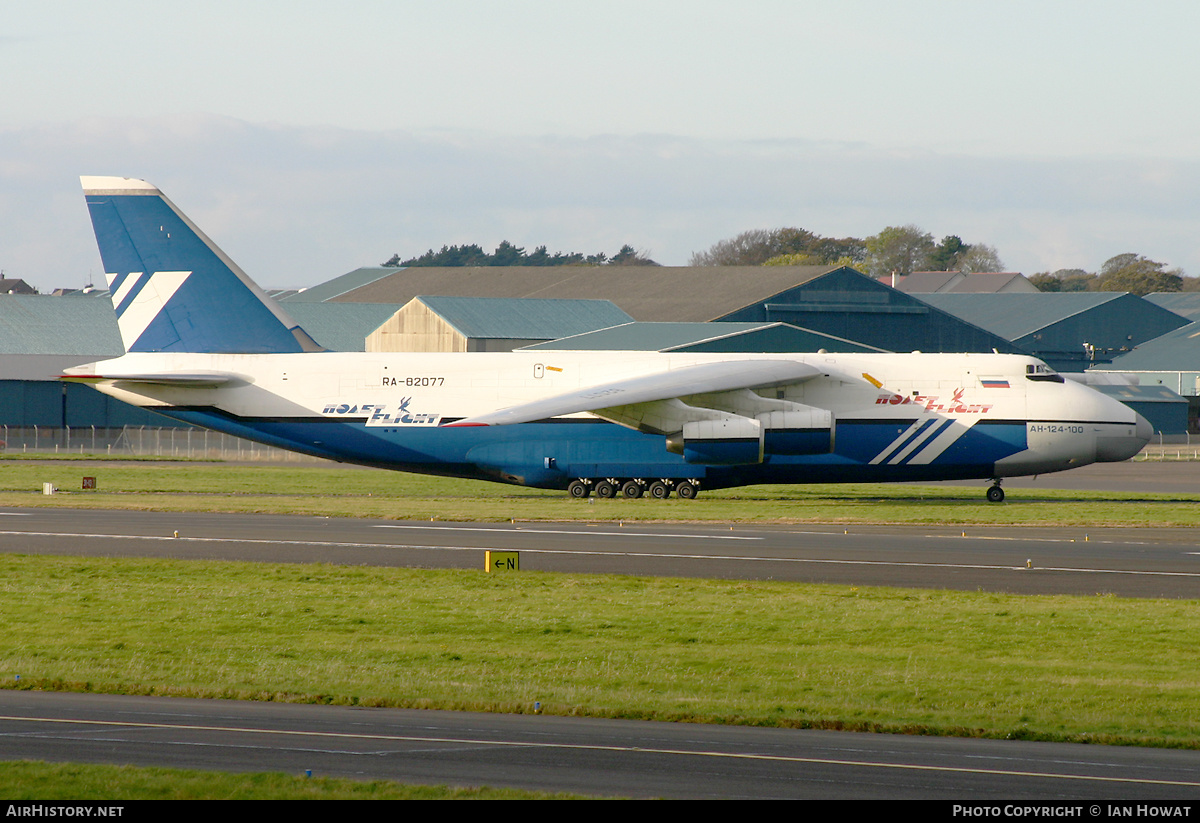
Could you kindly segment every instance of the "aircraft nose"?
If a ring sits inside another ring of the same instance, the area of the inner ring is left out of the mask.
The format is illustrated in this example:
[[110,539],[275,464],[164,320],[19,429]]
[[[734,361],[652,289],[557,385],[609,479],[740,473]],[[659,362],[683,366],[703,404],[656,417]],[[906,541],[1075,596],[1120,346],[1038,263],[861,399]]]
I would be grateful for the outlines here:
[[1136,414],[1136,436],[1141,439],[1143,447],[1148,444],[1153,435],[1153,429],[1149,421],[1140,414]]
[[1115,426],[1097,437],[1097,460],[1101,462],[1120,462],[1131,458],[1140,452],[1150,440],[1153,434],[1153,428],[1147,419],[1135,412],[1135,423],[1131,426]]

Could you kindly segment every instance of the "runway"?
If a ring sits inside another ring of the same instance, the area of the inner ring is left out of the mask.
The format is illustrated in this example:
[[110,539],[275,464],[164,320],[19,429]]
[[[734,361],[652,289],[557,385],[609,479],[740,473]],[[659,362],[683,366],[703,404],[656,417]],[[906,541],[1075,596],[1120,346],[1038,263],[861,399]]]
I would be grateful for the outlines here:
[[1113,594],[1132,597],[1197,598],[1200,594],[1200,545],[1191,529],[1085,529],[1081,528],[736,526],[617,523],[425,523],[296,516],[59,509],[1,509],[0,514],[0,551],[20,553],[448,568],[483,569],[486,550],[520,551],[522,570],[809,582],[977,590],[1031,594]]
[[1019,800],[1194,799],[1200,792],[1200,752],[1011,741],[862,734],[667,723],[120,696],[0,691],[0,759],[26,758],[245,771],[269,771],[360,779],[384,779],[421,784],[483,785],[609,796],[682,798],[951,799],[982,803]]
[[[1200,461],[1148,459],[1121,463],[1095,464],[1060,472],[1037,476],[1004,478],[1003,487],[1008,490],[1033,491],[1044,489],[1126,492],[1130,493],[1195,495],[1200,487]],[[930,484],[983,489],[985,484],[980,481],[947,481],[942,483]],[[1169,446],[1165,453],[1171,453]],[[1193,447],[1187,447],[1189,453]]]
[[[0,699],[0,759],[28,758],[254,771],[265,770],[440,784],[505,786],[635,797],[939,798],[980,802],[1028,799],[1191,799],[1200,795],[1200,753],[1149,749],[544,717],[2,691]],[[486,549],[520,550],[522,570],[784,580],[1030,593],[1185,598],[1200,597],[1200,546],[1189,529],[966,528],[897,527],[729,526],[526,523],[424,523],[294,516],[159,513],[63,509],[4,509],[0,511],[0,552],[481,569]]]

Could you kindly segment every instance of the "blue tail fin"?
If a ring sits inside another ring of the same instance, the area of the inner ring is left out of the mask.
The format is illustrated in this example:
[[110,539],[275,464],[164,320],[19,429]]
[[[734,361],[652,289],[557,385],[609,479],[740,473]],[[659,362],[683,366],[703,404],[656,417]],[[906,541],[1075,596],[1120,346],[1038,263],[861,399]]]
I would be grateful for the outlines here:
[[155,187],[143,181],[117,177],[81,177],[82,183],[126,352],[153,352],[281,353],[320,350],[311,337]]

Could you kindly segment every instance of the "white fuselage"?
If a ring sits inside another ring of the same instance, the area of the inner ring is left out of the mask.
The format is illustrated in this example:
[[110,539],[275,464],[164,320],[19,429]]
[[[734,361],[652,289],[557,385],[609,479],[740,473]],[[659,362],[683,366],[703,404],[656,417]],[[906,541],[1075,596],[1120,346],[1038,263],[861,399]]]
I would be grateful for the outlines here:
[[[211,410],[216,416],[198,422],[218,429],[223,418],[254,428],[261,421],[338,421],[395,440],[430,437],[449,423],[589,387],[709,362],[795,359],[821,370],[818,377],[790,385],[756,389],[757,396],[830,411],[837,427],[836,451],[864,468],[951,466],[946,476],[957,476],[954,464],[993,463],[993,477],[1045,473],[1105,460],[1123,460],[1137,453],[1149,437],[1148,424],[1127,407],[1071,380],[1030,379],[1029,372],[1045,366],[1033,357],[989,354],[679,354],[648,352],[541,351],[479,354],[326,353],[243,355],[137,353],[73,370],[74,375],[98,375],[97,388],[124,401],[163,412]],[[966,453],[967,432],[999,431],[1023,428],[1024,443],[986,460]],[[736,414],[743,400],[728,392],[723,396],[692,396],[682,400]],[[291,435],[296,449],[328,454],[340,452],[329,436]],[[894,421],[895,433],[884,433],[875,446],[844,442],[857,431],[874,432]],[[173,385],[170,375],[198,376],[221,375],[220,385]],[[364,459],[360,451],[347,450],[342,457],[351,462],[387,463]],[[567,419],[595,419],[590,413],[577,413]],[[161,384],[145,379],[146,374],[164,376]],[[406,461],[399,468],[422,470]],[[120,380],[126,374],[139,382]]]

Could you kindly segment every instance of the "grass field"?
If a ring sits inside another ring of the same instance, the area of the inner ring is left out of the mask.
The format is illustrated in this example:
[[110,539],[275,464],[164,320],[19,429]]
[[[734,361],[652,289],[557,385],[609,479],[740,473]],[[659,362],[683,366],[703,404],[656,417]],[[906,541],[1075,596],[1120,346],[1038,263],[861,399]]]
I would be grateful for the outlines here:
[[1047,597],[731,581],[533,573],[498,578],[479,572],[154,560],[94,559],[0,555],[0,608],[6,628],[0,640],[0,681],[8,687],[517,712],[531,711],[536,700],[547,713],[647,719],[1200,747],[1200,649],[1193,641],[1200,603],[1092,597]]
[[11,802],[29,801],[148,800],[486,800],[583,799],[575,796],[505,789],[407,785],[386,781],[361,781],[325,778],[306,778],[277,773],[231,774],[207,771],[84,764],[55,764],[23,762],[0,762],[0,796]]

